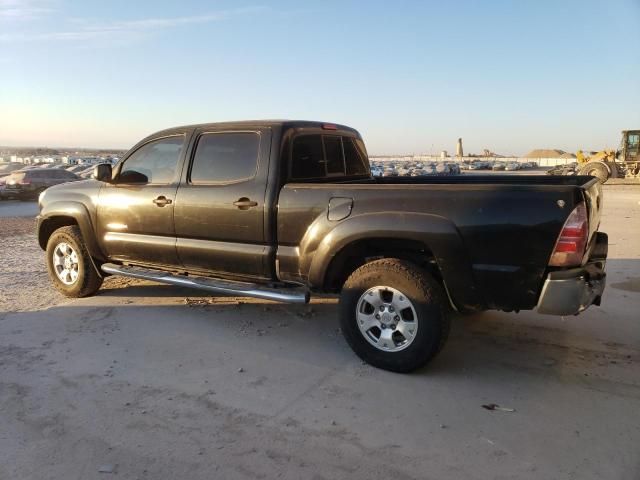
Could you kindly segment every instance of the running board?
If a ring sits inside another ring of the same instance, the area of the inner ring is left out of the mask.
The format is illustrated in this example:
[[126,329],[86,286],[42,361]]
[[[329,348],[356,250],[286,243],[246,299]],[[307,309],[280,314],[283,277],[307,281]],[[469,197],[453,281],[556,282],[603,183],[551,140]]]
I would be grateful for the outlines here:
[[298,287],[272,288],[256,284],[216,279],[205,277],[178,275],[163,271],[131,266],[126,266],[107,263],[101,266],[102,271],[109,274],[142,279],[178,286],[203,290],[215,293],[227,295],[251,297],[287,303],[308,303],[310,298],[309,291]]

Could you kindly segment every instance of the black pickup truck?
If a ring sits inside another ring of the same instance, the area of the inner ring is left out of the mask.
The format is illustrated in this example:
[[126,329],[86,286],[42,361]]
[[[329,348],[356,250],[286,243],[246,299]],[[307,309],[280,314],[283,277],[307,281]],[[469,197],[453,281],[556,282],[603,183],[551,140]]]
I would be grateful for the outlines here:
[[594,177],[512,176],[507,175],[439,177],[375,178],[371,175],[365,146],[357,130],[341,125],[303,121],[250,121],[177,127],[159,132],[136,144],[113,169],[108,165],[96,166],[93,179],[49,188],[41,195],[37,231],[53,285],[70,298],[95,294],[106,275],[122,275],[211,291],[288,302],[308,302],[311,292],[340,294],[339,312],[342,330],[350,346],[363,360],[384,369],[407,372],[426,364],[441,348],[448,334],[450,311],[471,312],[492,309],[511,311],[536,308],[542,314],[573,315],[600,301],[605,286],[606,234],[598,232],[603,199],[600,185]]

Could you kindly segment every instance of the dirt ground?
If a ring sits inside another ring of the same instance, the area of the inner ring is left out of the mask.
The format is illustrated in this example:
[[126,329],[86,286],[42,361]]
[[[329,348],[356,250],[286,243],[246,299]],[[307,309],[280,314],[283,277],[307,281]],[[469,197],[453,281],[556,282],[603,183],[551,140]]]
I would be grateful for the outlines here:
[[[61,298],[49,285],[41,252],[32,233],[34,206],[0,201],[0,463],[0,479],[339,479],[639,479],[640,467],[640,187],[614,185],[605,187],[605,212],[600,230],[610,233],[608,285],[602,306],[570,318],[491,312],[455,318],[451,338],[441,355],[429,367],[408,376],[378,370],[360,362],[340,336],[333,300],[317,300],[310,306],[291,306],[244,299],[207,297],[196,292],[136,281],[109,279],[97,297],[72,301]],[[481,406],[492,402],[516,411],[487,411]]]

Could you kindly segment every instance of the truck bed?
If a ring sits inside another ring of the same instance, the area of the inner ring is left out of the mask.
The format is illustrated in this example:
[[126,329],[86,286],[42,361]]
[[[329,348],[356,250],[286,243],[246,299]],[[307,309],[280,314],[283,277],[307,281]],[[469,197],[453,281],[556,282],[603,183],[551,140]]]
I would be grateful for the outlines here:
[[488,184],[501,185],[505,184],[514,185],[534,185],[557,186],[575,186],[582,187],[591,182],[596,182],[597,180],[590,176],[562,176],[540,175],[462,175],[435,175],[415,177],[376,177],[375,182],[382,185],[391,184],[433,184],[437,185],[448,184],[455,185]]
[[[461,175],[457,176],[389,177],[333,183],[289,183],[281,189],[278,205],[277,241],[280,278],[292,281],[307,282],[318,289],[326,271],[318,265],[325,249],[335,257],[348,242],[357,242],[361,228],[371,238],[377,236],[383,244],[401,238],[419,239],[434,257],[446,283],[457,296],[452,301],[462,308],[531,309],[536,305],[552,250],[565,220],[576,205],[585,200],[589,206],[591,235],[598,229],[601,205],[601,188],[596,179],[587,176]],[[329,209],[349,209],[344,219],[330,221]]]

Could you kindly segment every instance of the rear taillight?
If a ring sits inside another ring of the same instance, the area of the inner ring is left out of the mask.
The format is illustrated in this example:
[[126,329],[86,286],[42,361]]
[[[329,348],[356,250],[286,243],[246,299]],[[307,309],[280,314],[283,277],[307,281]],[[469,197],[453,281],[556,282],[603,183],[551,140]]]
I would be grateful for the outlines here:
[[567,219],[561,231],[550,259],[549,266],[564,267],[580,265],[586,249],[588,238],[588,220],[587,211],[584,203],[579,203],[571,213]]

